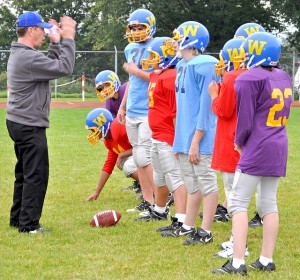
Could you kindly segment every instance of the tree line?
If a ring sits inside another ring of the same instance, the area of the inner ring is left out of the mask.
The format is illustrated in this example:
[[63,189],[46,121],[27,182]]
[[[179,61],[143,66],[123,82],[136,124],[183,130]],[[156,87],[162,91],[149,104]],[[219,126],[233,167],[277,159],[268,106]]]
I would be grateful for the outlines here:
[[[173,30],[185,21],[194,20],[199,22],[206,26],[210,34],[210,41],[207,52],[218,52],[229,39],[233,37],[236,29],[241,25],[248,22],[256,22],[263,26],[266,30],[275,34],[284,32],[288,35],[285,47],[285,51],[295,51],[300,53],[300,7],[300,2],[289,0],[273,0],[269,1],[259,0],[246,1],[236,0],[178,0],[172,1],[150,0],[130,0],[126,1],[120,0],[100,0],[94,1],[72,0],[55,0],[51,1],[45,0],[3,0],[1,5],[0,14],[1,19],[0,26],[0,49],[9,49],[12,40],[16,40],[15,24],[18,16],[25,11],[38,11],[47,21],[51,18],[58,20],[61,15],[69,15],[77,21],[76,50],[113,50],[115,45],[118,50],[123,50],[128,43],[124,36],[128,17],[135,9],[142,8],[148,9],[156,16],[157,29],[156,36],[172,36]],[[292,32],[288,29],[292,24],[297,30]],[[0,66],[0,71],[5,70]]]

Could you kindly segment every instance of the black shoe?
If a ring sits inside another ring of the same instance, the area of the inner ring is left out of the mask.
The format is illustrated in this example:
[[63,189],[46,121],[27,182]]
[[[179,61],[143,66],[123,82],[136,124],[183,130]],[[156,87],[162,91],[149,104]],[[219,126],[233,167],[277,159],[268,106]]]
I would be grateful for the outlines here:
[[166,205],[167,206],[169,207],[174,204],[174,198],[172,193],[170,193],[168,197],[168,199]]
[[18,229],[20,225],[18,224],[20,223],[14,222],[10,222],[9,226],[12,227],[17,228]]
[[148,210],[151,205],[150,203],[144,200],[145,201],[142,201],[139,205],[134,208],[126,210],[126,212],[129,212],[142,211]]
[[175,237],[186,236],[190,236],[194,234],[195,230],[194,228],[187,230],[182,227],[182,223],[179,223],[178,221],[178,226],[176,229],[175,226],[172,230],[166,231],[161,232],[161,236],[166,237]]
[[[214,217],[214,221],[217,222],[228,222],[230,221],[230,217],[226,208],[220,204],[218,204],[217,207],[216,212]],[[199,212],[201,213],[199,215],[202,220],[203,218],[203,212]]]
[[219,268],[211,270],[212,273],[217,274],[236,274],[247,275],[247,269],[246,265],[239,265],[241,266],[237,269],[232,266],[232,261],[228,261],[220,268]]
[[256,260],[256,261],[249,265],[250,268],[254,270],[268,271],[269,272],[275,271],[275,264],[270,262],[265,266],[259,261],[259,259]]
[[49,230],[42,227],[40,227],[34,230],[29,230],[25,229],[19,230],[19,233],[24,233],[33,234],[37,234],[41,233],[42,234],[52,232],[52,230]]
[[256,215],[252,218],[253,219],[249,221],[248,226],[251,228],[259,227],[263,225],[263,221],[260,217],[258,213],[256,211]]
[[206,231],[199,227],[197,231],[192,235],[190,239],[185,240],[183,243],[183,245],[193,245],[203,243],[201,244],[206,244],[212,242],[213,242],[213,237],[211,233],[207,233]]
[[228,222],[230,221],[230,217],[226,208],[220,204],[218,204],[217,207],[216,212],[214,217],[214,221],[217,222]]
[[140,189],[140,185],[139,182],[138,182],[135,180],[134,180],[132,185],[127,187],[122,188],[122,190],[135,190]]
[[169,209],[165,209],[167,210],[163,213],[156,212],[152,206],[150,206],[149,209],[148,213],[144,216],[137,218],[135,218],[135,221],[144,221],[149,222],[147,221],[162,220],[167,220],[168,212],[169,214]]
[[172,223],[170,225],[156,229],[157,232],[169,231],[182,226],[182,223],[179,223],[177,218],[176,217],[172,217],[171,215],[171,219]]

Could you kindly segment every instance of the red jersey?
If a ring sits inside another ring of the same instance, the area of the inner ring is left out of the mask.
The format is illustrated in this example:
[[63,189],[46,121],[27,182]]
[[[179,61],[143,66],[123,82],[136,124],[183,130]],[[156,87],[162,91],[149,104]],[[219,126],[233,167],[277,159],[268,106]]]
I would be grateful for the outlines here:
[[161,74],[157,74],[153,72],[150,75],[150,81],[148,90],[149,104],[149,108],[148,119],[149,125],[152,131],[152,138],[161,142],[165,142],[172,146],[173,146],[174,136],[175,132],[174,121],[173,121],[176,116],[176,100],[175,89],[176,69],[166,69]]
[[110,139],[106,139],[104,140],[104,144],[108,150],[107,157],[102,169],[102,171],[106,171],[107,173],[111,174],[115,166],[118,156],[119,153],[124,151],[127,150],[132,149],[132,147],[128,139],[125,126],[118,123],[117,119],[114,119],[112,123],[111,122],[110,131],[112,136]]
[[223,172],[235,172],[237,164],[239,160],[240,156],[238,152],[234,150],[234,144],[236,125],[237,120],[236,111],[236,94],[234,90],[234,82],[237,77],[245,71],[242,70],[233,70],[225,74],[221,85],[218,97],[213,100],[212,105],[212,110],[218,117],[217,124],[212,161],[211,167],[216,170]]

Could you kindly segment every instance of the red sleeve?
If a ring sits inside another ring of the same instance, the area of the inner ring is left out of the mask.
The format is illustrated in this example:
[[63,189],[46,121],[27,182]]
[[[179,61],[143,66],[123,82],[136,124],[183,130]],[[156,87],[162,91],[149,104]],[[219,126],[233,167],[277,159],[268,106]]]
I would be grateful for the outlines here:
[[170,76],[169,78],[165,80],[164,85],[164,89],[165,91],[168,96],[169,103],[171,110],[173,119],[174,118],[176,117],[176,101],[175,86],[175,82],[176,76]]
[[218,97],[213,100],[212,105],[212,111],[218,116],[226,118],[230,118],[235,111],[236,105],[236,100],[234,88],[234,83],[235,77],[226,74],[219,90],[219,94]]
[[112,173],[116,163],[118,156],[116,153],[110,150],[108,150],[107,157],[105,162],[102,168],[102,171],[105,171],[110,174]]

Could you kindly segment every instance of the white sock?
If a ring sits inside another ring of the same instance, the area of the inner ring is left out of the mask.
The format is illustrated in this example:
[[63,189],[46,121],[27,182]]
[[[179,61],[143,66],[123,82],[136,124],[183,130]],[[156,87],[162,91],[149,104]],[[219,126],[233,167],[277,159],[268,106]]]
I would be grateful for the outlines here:
[[269,263],[273,263],[273,259],[270,259],[263,256],[260,256],[259,260],[260,262],[263,266],[267,266]]
[[231,241],[233,244],[233,236],[232,233],[229,241]]
[[234,258],[233,258],[232,262],[232,266],[236,269],[238,269],[241,265],[245,265],[245,261],[240,259]]
[[211,232],[212,231],[206,230],[205,230],[209,235]]
[[154,212],[155,211],[162,214],[163,213],[165,213],[166,209],[166,207],[160,207],[155,204],[154,208]]
[[176,213],[175,216],[178,220],[178,222],[183,223],[184,223],[184,222],[186,215],[187,214]]
[[190,226],[189,226],[185,224],[184,223],[182,227],[187,230],[190,230],[194,227]]

